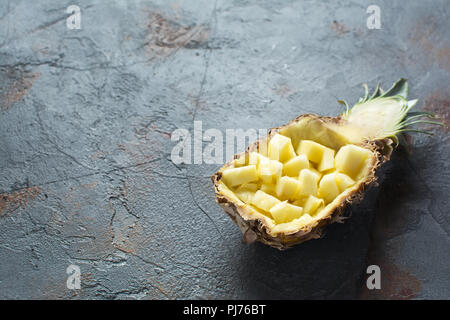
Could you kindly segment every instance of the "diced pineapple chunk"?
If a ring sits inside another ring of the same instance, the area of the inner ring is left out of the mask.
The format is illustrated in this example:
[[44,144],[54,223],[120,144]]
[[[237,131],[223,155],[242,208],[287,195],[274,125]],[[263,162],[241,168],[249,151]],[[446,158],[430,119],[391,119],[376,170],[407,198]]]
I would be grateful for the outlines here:
[[345,191],[346,189],[355,184],[355,181],[345,174],[341,173],[337,172],[339,173],[336,173],[336,181],[340,191],[341,192]]
[[282,163],[276,160],[267,160],[269,161],[260,162],[260,163],[258,167],[258,173],[260,177],[263,182],[268,184],[276,182],[277,179],[282,176],[283,165]]
[[303,197],[305,197],[311,195],[317,196],[318,192],[317,190],[317,186],[319,179],[318,175],[313,171],[309,169],[304,169],[300,171],[299,179],[300,185],[300,189],[298,195],[298,196]]
[[271,195],[276,196],[275,184],[262,184],[260,190],[266,193]]
[[306,198],[301,198],[303,199],[298,199],[293,201],[292,204],[300,207],[304,207],[306,200]]
[[227,185],[232,187],[237,185],[254,181],[258,180],[258,176],[255,164],[247,166],[236,168],[230,168],[223,171],[222,176],[224,180]]
[[240,191],[236,191],[235,193],[238,197],[239,199],[245,203],[251,203],[252,199],[255,194],[255,192],[247,190],[242,190]]
[[318,209],[320,207],[324,205],[324,200],[316,197],[312,195],[310,195],[307,199],[304,205],[304,212],[310,215],[314,215],[314,214]]
[[256,152],[251,152],[249,155],[249,165],[256,165],[257,171],[260,179],[265,183],[269,183],[269,184],[274,182],[275,178],[281,176],[282,172],[282,163],[277,162],[279,161],[272,160]]
[[281,202],[281,201],[274,197],[260,190],[258,190],[252,198],[251,200],[251,204],[264,211],[269,212],[272,207]]
[[335,152],[334,150],[329,148],[325,148],[323,151],[323,154],[320,162],[317,167],[320,172],[322,172],[334,168],[334,158]]
[[276,224],[282,223],[286,223],[291,221],[302,216],[303,210],[303,208],[290,204],[286,201],[285,201],[273,206],[270,210],[270,212]]
[[285,136],[278,134],[276,134],[270,139],[268,153],[268,157],[273,160],[277,160],[283,162],[284,162],[296,156],[294,149],[291,142],[291,139]]
[[322,174],[324,173],[320,172],[314,168],[312,167],[310,167],[309,170],[310,170],[317,175],[318,179],[319,179],[324,175]]
[[255,183],[247,183],[240,185],[236,190],[236,192],[245,191],[249,191],[256,192],[258,189],[258,185]]
[[346,174],[354,179],[357,178],[362,169],[363,165],[368,158],[372,156],[372,152],[371,151],[355,145],[346,145],[340,149],[336,155],[335,160],[335,168],[339,171]]
[[327,149],[333,151],[333,150],[311,140],[302,140],[299,145],[297,151],[298,154],[302,154],[306,155],[309,160],[310,161],[314,163],[319,165],[321,163],[323,156],[325,152],[329,152],[331,151],[326,151]]
[[300,182],[296,179],[291,177],[285,176],[284,176],[279,179],[277,184],[276,187],[276,194],[279,199],[283,200],[287,200],[292,199],[296,196],[300,189]]
[[324,199],[328,203],[332,201],[338,196],[340,192],[336,181],[336,174],[334,171],[333,173],[327,174],[323,176],[320,182],[319,187],[319,193],[320,197]]
[[284,164],[283,169],[283,174],[289,176],[294,177],[298,177],[301,170],[306,168],[306,169],[310,167],[309,162],[306,156],[302,154],[291,159]]
[[302,215],[298,220],[300,223],[305,224],[305,225],[310,223],[314,221],[314,220],[315,219],[308,214],[306,213]]
[[241,185],[236,189],[235,193],[241,201],[245,202],[246,203],[250,203],[252,198],[257,190],[259,186],[255,183],[245,183]]
[[283,165],[282,163],[276,160],[272,160],[256,152],[251,152],[249,155],[249,165],[256,165],[257,171],[260,179],[265,183],[269,184],[273,183],[282,175]]
[[249,157],[249,165],[255,165],[258,167],[261,161],[264,162],[270,161],[269,160],[269,159],[260,154],[256,152],[250,152]]

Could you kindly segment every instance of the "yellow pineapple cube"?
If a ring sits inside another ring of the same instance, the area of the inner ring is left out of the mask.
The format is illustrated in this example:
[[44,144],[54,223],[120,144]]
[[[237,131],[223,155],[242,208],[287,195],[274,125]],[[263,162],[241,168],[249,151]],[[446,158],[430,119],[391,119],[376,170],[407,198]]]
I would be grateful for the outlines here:
[[255,165],[258,167],[261,161],[264,162],[270,161],[269,160],[269,159],[260,154],[256,152],[250,152],[249,155],[249,165]]
[[337,172],[336,175],[336,181],[339,188],[340,192],[342,192],[348,188],[355,184],[355,181],[345,174]]
[[328,203],[334,200],[339,194],[340,193],[339,188],[336,181],[336,174],[334,171],[333,173],[327,174],[323,176],[319,184],[319,190],[318,190],[320,197],[324,199]]
[[302,140],[299,145],[297,149],[297,154],[302,154],[306,155],[309,160],[310,161],[316,164],[319,164],[322,158],[323,152],[326,147],[318,143],[311,140]]
[[298,220],[300,222],[305,225],[310,223],[314,221],[314,220],[315,219],[308,214],[306,213],[302,215]]
[[258,208],[264,211],[269,212],[272,207],[279,203],[281,203],[281,201],[274,197],[260,190],[258,190],[252,198],[250,203],[252,204]]
[[251,203],[252,199],[255,194],[255,192],[247,190],[242,190],[240,191],[236,191],[235,193],[238,197],[239,199],[245,203]]
[[320,180],[320,179],[323,175],[323,173],[318,171],[318,170],[311,166],[310,166],[309,170],[310,170],[317,175],[318,179]]
[[310,215],[314,215],[314,214],[320,207],[324,206],[324,200],[316,197],[312,195],[310,195],[307,199],[303,206],[304,212]]
[[305,203],[307,199],[308,198],[301,198],[303,199],[298,199],[293,201],[292,204],[300,207],[304,207]]
[[299,173],[302,169],[306,169],[310,167],[309,162],[306,156],[302,154],[297,156],[296,156],[285,163],[283,167],[283,174],[289,176],[294,177],[298,177]]
[[256,192],[258,189],[258,185],[255,183],[245,183],[241,185],[236,189],[236,192],[245,191],[249,191]]
[[303,210],[303,208],[290,204],[286,201],[285,201],[273,206],[270,210],[270,212],[276,224],[289,222],[302,216]]
[[363,165],[368,158],[372,156],[372,152],[364,148],[354,145],[347,145],[339,149],[336,155],[335,160],[335,168],[339,171],[346,174],[354,179],[357,178],[362,169]]
[[245,203],[250,203],[252,198],[257,190],[258,190],[258,185],[255,183],[245,183],[241,185],[235,190],[235,194],[237,195],[239,199]]
[[276,196],[276,192],[275,185],[273,184],[262,184],[260,190],[270,195],[275,196]]
[[264,183],[268,184],[276,182],[277,179],[282,176],[283,165],[282,163],[276,160],[267,160],[269,161],[260,162],[260,163],[258,167],[258,171],[260,178]]
[[222,176],[226,184],[231,187],[241,184],[250,182],[258,180],[258,174],[255,165],[250,165],[242,167],[234,168],[230,168],[223,171]]
[[319,179],[318,175],[313,171],[309,169],[304,169],[300,171],[299,179],[300,185],[300,189],[298,195],[300,197],[306,197],[310,195],[318,196],[316,195],[318,194],[317,187]]
[[317,167],[317,169],[321,172],[334,168],[334,158],[335,152],[333,149],[327,148],[325,146],[325,148],[323,151],[322,157]]
[[292,199],[296,196],[300,189],[300,182],[296,179],[291,177],[285,176],[284,176],[279,179],[277,184],[276,187],[276,194],[279,199],[285,200]]
[[268,148],[268,157],[273,160],[284,162],[296,156],[294,149],[291,142],[291,139],[285,136],[279,134],[275,134],[270,140]]

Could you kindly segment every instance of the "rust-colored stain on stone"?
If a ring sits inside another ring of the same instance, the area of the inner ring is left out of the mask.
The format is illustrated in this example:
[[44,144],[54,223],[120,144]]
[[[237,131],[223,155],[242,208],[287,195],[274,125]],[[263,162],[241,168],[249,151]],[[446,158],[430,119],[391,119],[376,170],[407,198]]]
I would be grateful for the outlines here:
[[332,24],[331,25],[331,29],[339,36],[341,36],[345,34],[350,32],[346,25],[335,20],[334,20]]
[[102,160],[106,159],[106,157],[109,153],[108,151],[98,150],[98,151],[91,155],[90,158],[92,160],[98,159]]
[[12,212],[16,210],[21,207],[26,208],[31,200],[41,193],[41,190],[37,187],[30,187],[28,188],[13,192],[0,194],[0,216],[9,212]]
[[291,89],[286,85],[276,85],[272,90],[278,95],[282,97],[285,97],[290,95],[291,93]]
[[204,26],[198,25],[193,25],[185,26],[173,20],[171,20],[158,13],[151,12],[149,15],[148,33],[144,47],[148,50],[149,55],[157,57],[167,57],[174,53],[181,48],[195,48],[200,44],[206,41],[208,37],[208,31]]
[[448,69],[450,68],[450,47],[443,47],[438,50],[437,55],[438,62],[444,66]]
[[135,222],[134,224],[121,227],[122,228],[112,228],[111,232],[113,236],[113,246],[123,252],[130,254],[136,254],[145,239],[142,235],[143,233],[143,227],[139,222]]
[[3,78],[5,79],[5,83],[0,90],[0,100],[1,110],[3,111],[7,110],[13,106],[13,104],[21,100],[27,93],[31,88],[36,79],[40,77],[42,73],[35,73],[31,72],[23,71],[17,68],[6,68],[4,69],[0,69],[0,79]]
[[445,132],[448,132],[450,127],[450,98],[448,95],[441,92],[435,92],[425,100],[425,105],[424,109],[431,112],[435,113],[438,117],[444,124],[444,128]]
[[171,283],[170,282],[166,283],[162,283],[155,277],[151,277],[153,276],[149,275],[148,283],[150,284],[152,288],[153,288],[157,290],[152,290],[150,293],[152,299],[165,299],[172,300],[177,298],[177,291],[174,285],[175,281]]
[[423,23],[418,22],[411,39],[413,43],[418,45],[424,50],[425,54],[431,58],[439,67],[450,71],[450,47],[448,44],[441,40],[441,35],[436,31],[437,27],[433,19],[429,19],[422,22]]

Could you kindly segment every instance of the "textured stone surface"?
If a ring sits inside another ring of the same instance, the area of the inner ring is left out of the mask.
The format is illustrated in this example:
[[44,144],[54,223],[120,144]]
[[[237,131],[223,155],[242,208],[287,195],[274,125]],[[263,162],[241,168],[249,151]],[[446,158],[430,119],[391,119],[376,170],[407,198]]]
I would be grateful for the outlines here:
[[[336,116],[342,110],[335,100],[341,97],[353,103],[362,93],[361,84],[367,81],[372,88],[380,80],[386,87],[402,76],[410,79],[412,97],[420,98],[419,107],[437,112],[448,122],[450,103],[450,20],[448,1],[376,1],[381,8],[382,30],[368,30],[366,9],[372,2],[344,1],[77,1],[82,13],[82,30],[67,30],[65,11],[71,1],[22,1],[0,1],[0,298],[117,298],[121,299],[228,298],[449,298],[450,184],[448,128],[436,130],[433,137],[416,135],[411,154],[400,150],[380,174],[380,187],[371,189],[361,204],[352,208],[352,217],[344,224],[333,224],[323,239],[310,241],[284,253],[259,244],[242,245],[240,231],[215,203],[209,177],[220,165],[173,165],[169,155],[175,143],[169,138],[176,128],[193,129],[195,119],[203,121],[203,129],[260,128],[276,127],[305,112]],[[364,291],[366,265],[379,264],[382,272],[382,291]],[[82,290],[66,289],[66,268],[71,264],[79,265],[82,273]]]

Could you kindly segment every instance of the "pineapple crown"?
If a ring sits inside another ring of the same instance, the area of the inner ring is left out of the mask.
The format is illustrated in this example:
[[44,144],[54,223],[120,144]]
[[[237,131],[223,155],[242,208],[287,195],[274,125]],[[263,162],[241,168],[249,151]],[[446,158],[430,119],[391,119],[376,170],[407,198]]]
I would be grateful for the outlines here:
[[338,100],[339,103],[345,105],[346,109],[340,117],[345,120],[346,125],[356,128],[360,133],[361,137],[368,140],[375,140],[379,139],[390,138],[398,145],[403,133],[412,132],[417,132],[432,135],[431,131],[415,129],[413,125],[422,123],[423,124],[444,125],[441,122],[430,120],[436,118],[433,113],[422,111],[416,111],[412,112],[411,109],[417,104],[418,100],[407,100],[409,89],[407,79],[401,78],[388,90],[384,92],[381,88],[379,82],[374,91],[369,97],[369,90],[367,84],[362,84],[365,90],[365,94],[351,109],[345,100]]

